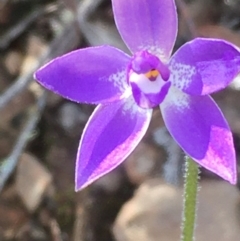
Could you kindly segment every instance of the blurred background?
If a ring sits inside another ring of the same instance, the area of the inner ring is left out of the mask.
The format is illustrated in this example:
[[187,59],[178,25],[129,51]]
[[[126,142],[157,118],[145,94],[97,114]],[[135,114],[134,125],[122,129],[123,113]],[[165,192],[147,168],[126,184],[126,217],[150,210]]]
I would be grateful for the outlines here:
[[[149,130],[142,141],[128,159],[119,167],[79,193],[74,193],[74,172],[75,158],[80,137],[84,126],[95,106],[73,103],[43,89],[33,80],[33,72],[45,63],[55,57],[75,49],[94,45],[109,44],[128,51],[121,39],[114,24],[110,0],[0,0],[0,241],[170,241],[179,240],[182,208],[182,183],[184,156],[180,149],[169,135],[165,127],[159,110],[155,110]],[[196,235],[196,241],[235,241],[240,239],[240,200],[239,187],[231,185],[202,168],[201,177],[201,189],[199,195],[198,220]],[[240,0],[176,0],[179,14],[179,31],[174,51],[186,42],[198,36],[225,39],[240,47]],[[237,155],[239,160],[240,148],[240,78],[236,78],[229,87],[213,96],[223,111],[233,131]]]

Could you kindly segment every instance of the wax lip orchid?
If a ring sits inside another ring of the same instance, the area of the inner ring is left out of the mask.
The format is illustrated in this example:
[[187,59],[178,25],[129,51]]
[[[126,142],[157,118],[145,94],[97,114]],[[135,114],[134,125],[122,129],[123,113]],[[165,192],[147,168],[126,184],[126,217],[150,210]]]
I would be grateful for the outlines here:
[[236,160],[231,131],[222,113],[209,94],[224,88],[232,81],[240,71],[240,55],[238,49],[229,43],[220,40],[199,38],[185,44],[170,58],[177,32],[177,19],[176,8],[174,0],[112,0],[115,21],[122,38],[132,53],[132,57],[118,49],[110,46],[91,47],[74,51],[61,57],[55,59],[35,72],[35,77],[41,85],[54,92],[73,101],[98,105],[89,120],[83,132],[78,151],[76,163],[76,190],[79,190],[110,171],[120,164],[136,147],[144,135],[149,125],[153,107],[160,106],[161,112],[167,128],[172,136],[185,152],[198,163],[213,172],[232,183],[236,183]]

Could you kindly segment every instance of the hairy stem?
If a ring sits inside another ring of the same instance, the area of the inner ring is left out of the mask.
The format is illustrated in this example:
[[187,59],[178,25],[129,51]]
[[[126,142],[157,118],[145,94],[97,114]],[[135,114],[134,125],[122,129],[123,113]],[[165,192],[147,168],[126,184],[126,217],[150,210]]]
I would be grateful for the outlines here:
[[186,155],[185,175],[184,194],[184,207],[182,221],[182,234],[181,241],[192,241],[194,240],[194,236],[196,217],[197,196],[198,190],[199,168],[197,164],[190,158]]

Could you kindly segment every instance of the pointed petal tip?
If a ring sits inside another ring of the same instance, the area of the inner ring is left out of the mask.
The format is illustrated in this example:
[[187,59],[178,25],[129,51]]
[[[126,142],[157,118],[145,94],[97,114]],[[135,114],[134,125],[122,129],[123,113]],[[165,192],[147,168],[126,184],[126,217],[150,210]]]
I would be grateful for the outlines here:
[[227,126],[223,127],[219,127],[213,126],[211,127],[209,143],[204,159],[199,160],[200,164],[201,164],[208,169],[218,175],[232,184],[236,184],[237,180],[237,176],[236,155],[234,146],[233,141],[233,137],[231,131],[229,127],[226,122]]
[[[202,159],[193,157],[193,159],[206,169],[214,173],[225,180],[234,185],[237,183],[237,175],[236,158],[235,151],[233,147],[233,144],[231,132],[229,131],[224,130],[225,134],[221,133],[224,141],[225,138],[225,145],[221,146],[216,145],[217,140],[210,139],[210,140],[206,153],[205,157]],[[229,138],[228,140],[226,139]]]
[[225,180],[229,182],[230,184],[235,185],[237,184],[237,175],[236,170],[228,169],[223,170],[225,171],[221,170],[221,172],[217,173],[216,174],[223,178]]
[[235,185],[237,184],[237,171],[235,167],[234,169],[230,169],[225,171],[222,175],[219,174],[222,178],[229,182],[230,184]]
[[77,192],[81,191],[84,187],[78,186],[76,183],[75,186],[75,192]]
[[75,192],[78,192],[82,190],[89,185],[85,184],[87,183],[82,183],[78,180],[78,176],[79,175],[75,174]]
[[213,158],[209,159],[209,157],[206,157],[200,160],[191,156],[191,158],[195,161],[201,166],[217,175],[228,182],[233,185],[236,185],[237,183],[237,171],[235,163],[236,163],[236,159],[233,159],[231,163],[233,164],[231,165],[229,164],[230,162],[226,164],[225,162],[226,160],[218,158],[218,160],[216,160]]
[[93,180],[90,182],[84,182],[82,183],[78,180],[76,180],[75,183],[75,192],[77,192],[81,191],[90,185],[94,180]]
[[237,175],[236,174],[232,176],[231,176],[229,180],[226,181],[229,181],[230,184],[235,185],[237,184]]
[[[41,70],[44,68],[41,68],[37,70],[33,75],[33,77],[39,85],[51,91],[53,91],[50,85],[48,85],[42,81],[42,72],[45,72]],[[43,74],[44,76],[44,73]]]
[[37,74],[38,70],[37,71],[33,73],[33,78],[36,80],[38,80]]
[[236,169],[231,167],[220,167],[217,171],[213,170],[214,174],[215,173],[231,184],[235,185],[237,182],[237,176]]
[[42,68],[40,68],[33,73],[33,79],[34,77],[35,81],[36,79],[39,84],[40,77],[40,73]]

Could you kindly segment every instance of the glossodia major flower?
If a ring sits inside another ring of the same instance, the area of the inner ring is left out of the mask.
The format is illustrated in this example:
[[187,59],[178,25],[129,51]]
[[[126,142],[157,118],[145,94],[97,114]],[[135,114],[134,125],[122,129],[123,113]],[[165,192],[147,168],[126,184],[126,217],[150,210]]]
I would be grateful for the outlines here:
[[236,183],[236,160],[231,131],[222,113],[212,98],[207,95],[226,87],[240,71],[240,54],[237,48],[222,40],[198,38],[185,44],[170,58],[175,41],[177,32],[177,15],[174,0],[112,0],[115,21],[122,38],[134,56],[130,56],[120,50],[110,46],[91,47],[75,51],[55,59],[37,71],[34,76],[42,86],[72,101],[98,105],[89,120],[83,132],[78,151],[76,163],[76,190],[79,190],[110,171],[120,164],[136,147],[144,135],[149,125],[153,107],[159,106],[167,128],[172,136],[184,151],[188,155],[201,165],[232,183]]

